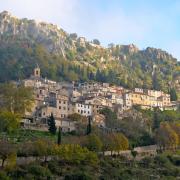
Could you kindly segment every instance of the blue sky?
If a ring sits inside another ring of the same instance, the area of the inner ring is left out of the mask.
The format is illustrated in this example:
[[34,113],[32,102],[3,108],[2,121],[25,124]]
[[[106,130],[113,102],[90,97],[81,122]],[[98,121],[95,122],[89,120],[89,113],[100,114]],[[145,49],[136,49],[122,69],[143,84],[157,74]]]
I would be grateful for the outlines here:
[[105,0],[1,0],[0,7],[0,11],[7,10],[17,17],[25,17],[42,21],[51,22],[59,26],[69,33],[76,32],[81,36],[85,36],[89,41],[97,37],[105,47],[110,43],[121,44],[129,44],[133,43],[141,49],[148,47],[154,47],[166,50],[180,60],[180,0]]

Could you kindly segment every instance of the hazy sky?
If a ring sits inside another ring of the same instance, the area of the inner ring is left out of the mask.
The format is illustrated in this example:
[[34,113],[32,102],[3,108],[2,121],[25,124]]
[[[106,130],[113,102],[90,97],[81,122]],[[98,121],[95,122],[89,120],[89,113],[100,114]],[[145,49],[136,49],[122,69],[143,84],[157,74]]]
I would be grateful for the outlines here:
[[107,0],[0,0],[0,11],[7,10],[17,17],[25,17],[54,23],[58,25],[66,31],[70,33],[76,32],[78,35],[87,37],[88,40],[98,38],[104,46],[112,42],[118,44],[128,44],[133,43],[142,49],[149,46],[163,49],[168,51],[180,60],[180,0]]

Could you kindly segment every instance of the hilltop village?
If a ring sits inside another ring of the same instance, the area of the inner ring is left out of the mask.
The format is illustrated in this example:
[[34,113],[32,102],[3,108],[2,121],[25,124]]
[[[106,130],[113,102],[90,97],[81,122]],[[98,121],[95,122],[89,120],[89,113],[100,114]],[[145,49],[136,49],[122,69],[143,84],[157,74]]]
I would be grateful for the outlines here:
[[31,112],[26,112],[26,118],[24,121],[25,124],[37,124],[44,125],[45,128],[47,124],[47,119],[52,113],[54,116],[56,121],[56,125],[61,127],[64,132],[70,132],[75,130],[75,122],[68,119],[69,115],[76,114],[76,113],[89,118],[97,125],[101,127],[105,127],[104,116],[99,113],[102,108],[108,108],[115,112],[116,112],[118,119],[122,119],[123,113],[129,110],[134,106],[138,106],[144,109],[152,109],[156,107],[162,110],[176,110],[177,106],[176,102],[170,102],[170,95],[163,92],[154,90],[146,89],[135,88],[134,90],[129,90],[119,86],[112,86],[107,83],[90,82],[80,83],[55,82],[41,77],[40,69],[37,65],[32,76],[28,79],[23,80],[24,86],[33,88],[35,100],[35,102]]

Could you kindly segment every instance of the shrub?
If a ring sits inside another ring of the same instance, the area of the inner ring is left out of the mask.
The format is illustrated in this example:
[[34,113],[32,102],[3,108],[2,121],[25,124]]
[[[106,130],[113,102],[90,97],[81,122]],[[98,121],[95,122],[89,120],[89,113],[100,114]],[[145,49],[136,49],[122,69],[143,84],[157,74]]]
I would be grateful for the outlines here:
[[150,157],[146,157],[144,158],[143,158],[141,162],[143,163],[145,167],[149,167],[153,161],[154,160]]
[[38,177],[47,177],[51,176],[51,174],[50,170],[46,168],[39,165],[33,165],[35,164],[31,165],[28,167],[29,174],[30,173]]
[[62,171],[60,166],[58,162],[59,161],[51,161],[49,162],[48,163],[48,167],[50,171],[54,174],[58,175],[62,175]]
[[163,155],[159,155],[155,157],[155,163],[156,163],[162,167],[167,167],[168,168],[172,166],[170,165],[172,165],[167,157],[168,156],[166,156],[162,154]]
[[0,171],[0,179],[3,180],[10,180],[10,178],[8,177],[4,171]]
[[93,179],[88,173],[84,172],[78,172],[73,174],[67,175],[65,176],[65,180],[92,180]]
[[174,155],[169,155],[167,156],[171,163],[176,166],[180,166],[180,156],[176,155],[178,156]]

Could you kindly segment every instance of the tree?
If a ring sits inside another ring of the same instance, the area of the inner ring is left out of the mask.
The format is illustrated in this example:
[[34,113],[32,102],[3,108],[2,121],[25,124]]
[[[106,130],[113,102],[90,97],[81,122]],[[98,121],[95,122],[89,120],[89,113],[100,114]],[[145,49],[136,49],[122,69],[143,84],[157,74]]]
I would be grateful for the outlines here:
[[133,156],[134,160],[138,154],[138,152],[133,150],[132,149],[131,154]]
[[178,145],[179,141],[177,133],[174,131],[168,123],[161,123],[160,128],[157,130],[156,137],[157,144],[159,145],[160,149],[168,149],[170,148],[175,149]]
[[90,134],[92,130],[91,123],[91,117],[88,117],[88,121],[87,130],[87,135],[89,135]]
[[101,138],[103,145],[102,149],[104,153],[106,151],[111,151],[111,154],[114,149],[114,143],[112,134],[108,133],[103,133],[101,134]]
[[75,122],[81,121],[82,117],[83,118],[80,114],[76,113],[69,115],[68,118],[73,121],[77,121]]
[[151,145],[155,143],[154,140],[154,138],[147,132],[143,132],[142,136],[137,140],[139,141],[138,144],[140,146],[146,146]]
[[33,104],[34,100],[33,96],[33,92],[31,88],[25,87],[21,85],[22,86],[18,86],[14,84],[10,83],[6,83],[0,85],[1,108],[2,110],[6,110],[12,112],[10,113],[19,114],[22,116],[24,115],[26,111],[31,111],[31,108]]
[[121,133],[115,133],[114,136],[115,149],[118,151],[123,150],[127,150],[129,147],[129,142],[127,138]]
[[59,146],[62,142],[62,132],[61,127],[59,127],[58,134],[58,139],[57,143]]
[[84,54],[86,52],[86,48],[84,47],[79,46],[77,49],[78,52],[82,54]]
[[75,130],[77,135],[83,135],[87,134],[87,125],[88,121],[87,117],[81,115],[76,113],[70,115],[67,117],[71,120],[77,122],[75,123],[76,127]]
[[117,117],[116,113],[112,111],[112,110],[108,108],[105,108],[103,109],[99,112],[105,116],[105,120],[106,126],[112,128],[116,128],[117,126]]
[[170,97],[171,101],[177,101],[178,98],[177,95],[175,88],[171,88],[170,91]]
[[91,134],[93,135],[89,135],[87,138],[87,147],[90,151],[99,152],[101,151],[103,145],[100,139],[97,135]]
[[57,130],[56,126],[55,119],[52,113],[51,114],[51,115],[48,119],[49,132],[54,135],[56,134],[56,130]]
[[176,123],[170,123],[171,128],[175,131],[178,136],[178,146],[180,146],[180,123],[178,122],[174,122]]
[[91,164],[96,165],[98,161],[98,159],[96,153],[93,152],[88,150],[88,149],[79,145],[67,144],[65,144],[58,147],[58,154],[60,161],[62,161],[68,163],[74,163],[79,164],[81,163],[91,165]]
[[33,94],[33,92],[31,88],[29,88],[22,86],[23,85],[18,86],[12,83],[6,83],[4,84],[0,84],[0,95],[1,99],[0,106],[0,124],[1,126],[0,131],[4,131],[11,132],[17,129],[21,120],[19,119],[25,115],[25,112],[30,111],[34,101]]
[[158,129],[160,126],[160,120],[158,116],[159,112],[159,109],[155,108],[153,112],[153,130]]
[[46,162],[48,154],[49,155],[53,155],[56,148],[55,149],[55,144],[48,140],[44,139],[38,139],[38,140],[34,142],[34,154],[38,156],[44,156],[44,161]]
[[93,42],[94,44],[99,45],[100,45],[100,41],[98,39],[94,39]]
[[107,150],[111,151],[112,154],[112,151],[116,151],[118,152],[122,150],[127,150],[129,147],[129,143],[127,138],[121,133],[111,133],[107,135],[104,140],[106,149]]
[[152,78],[152,83],[153,89],[157,90],[161,90],[162,86],[161,88],[161,82],[162,80],[158,72],[157,71],[156,69],[155,71]]
[[2,163],[1,165],[3,169],[5,161],[9,158],[10,159],[15,156],[16,153],[14,145],[9,142],[10,141],[4,140],[0,140],[0,158],[2,159]]
[[12,113],[12,112],[7,111],[3,111],[1,112],[0,113],[0,132],[6,132],[10,133],[16,130],[19,126],[20,120],[20,116],[17,114]]
[[73,33],[69,35],[71,36],[70,37],[73,39],[77,39],[78,36],[77,33]]

